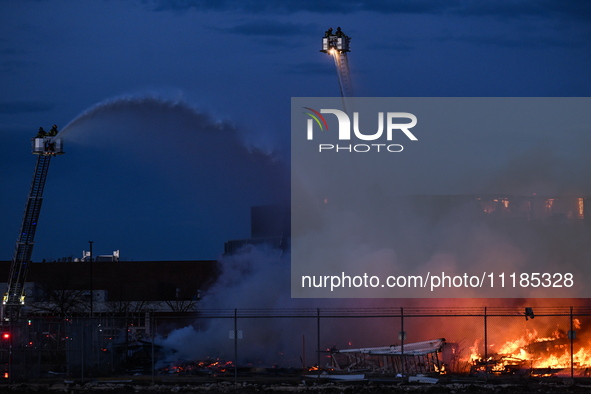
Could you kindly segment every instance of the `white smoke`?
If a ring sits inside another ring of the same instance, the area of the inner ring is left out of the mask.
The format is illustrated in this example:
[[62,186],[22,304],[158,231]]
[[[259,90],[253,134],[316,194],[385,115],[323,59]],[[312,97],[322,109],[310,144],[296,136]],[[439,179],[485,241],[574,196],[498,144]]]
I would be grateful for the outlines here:
[[[234,331],[234,321],[232,317],[235,307],[243,314],[247,310],[271,309],[275,311],[287,308],[309,308],[316,303],[309,300],[294,300],[290,298],[289,254],[266,246],[257,246],[247,245],[238,254],[220,257],[221,273],[215,284],[204,294],[198,308],[199,313],[207,315],[223,313],[231,318],[199,319],[184,327],[172,331],[165,336],[157,338],[156,343],[163,348],[164,358],[159,361],[159,366],[177,362],[218,358],[234,361],[234,340],[230,340],[230,331]],[[296,318],[239,318],[238,323],[238,330],[243,332],[243,338],[239,340],[239,363],[242,365],[250,363],[265,366],[280,364],[284,366],[293,366],[299,363],[299,357],[302,353],[302,338],[307,332],[312,339],[315,320]]]

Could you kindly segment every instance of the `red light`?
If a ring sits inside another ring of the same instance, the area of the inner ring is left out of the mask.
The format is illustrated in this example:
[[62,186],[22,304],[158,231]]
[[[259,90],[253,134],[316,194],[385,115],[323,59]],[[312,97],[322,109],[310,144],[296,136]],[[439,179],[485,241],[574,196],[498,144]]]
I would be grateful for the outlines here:
[[4,339],[6,339],[10,338],[10,334],[8,333],[4,333],[3,336]]

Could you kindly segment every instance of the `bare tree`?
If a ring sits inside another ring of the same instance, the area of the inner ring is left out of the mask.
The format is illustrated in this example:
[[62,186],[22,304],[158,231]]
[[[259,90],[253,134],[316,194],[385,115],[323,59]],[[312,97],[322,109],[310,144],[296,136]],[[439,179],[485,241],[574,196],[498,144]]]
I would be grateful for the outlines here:
[[196,300],[178,300],[178,299],[174,301],[165,301],[166,305],[168,305],[173,312],[189,312],[194,310],[196,305]]
[[47,313],[62,317],[86,313],[89,311],[89,292],[85,290],[81,290],[79,286],[76,286],[74,274],[70,264],[57,264],[49,277],[46,278],[46,282],[40,284],[40,289],[43,294],[42,301],[36,301],[31,304],[31,311],[36,312]]
[[45,284],[41,286],[45,296],[45,300],[40,302],[33,302],[30,309],[34,312],[40,312],[65,317],[75,314],[79,314],[87,312],[89,308],[88,301],[86,298],[87,292],[80,290],[70,290],[64,287],[58,288],[53,288]]
[[108,301],[106,304],[108,311],[113,314],[118,315],[128,314],[143,313],[151,311],[155,306],[153,302],[145,301],[130,301],[122,300],[116,301]]

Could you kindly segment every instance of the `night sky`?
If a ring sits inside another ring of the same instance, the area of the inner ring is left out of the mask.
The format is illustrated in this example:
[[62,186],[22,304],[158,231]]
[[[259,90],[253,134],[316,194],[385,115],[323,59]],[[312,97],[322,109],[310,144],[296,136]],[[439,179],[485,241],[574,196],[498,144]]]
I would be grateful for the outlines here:
[[[289,196],[290,97],[337,97],[339,90],[333,59],[319,51],[325,29],[341,27],[352,39],[349,59],[355,95],[373,97],[499,97],[591,96],[591,4],[585,1],[372,1],[261,1],[137,0],[124,1],[0,0],[0,132],[4,153],[0,159],[0,261],[11,259],[36,159],[30,153],[30,139],[41,125],[47,130],[55,123],[60,130],[83,112],[103,103],[64,134],[66,155],[52,159],[32,260],[79,257],[93,240],[95,254],[108,254],[120,248],[122,260],[215,259],[223,250],[224,241],[250,236],[250,206],[278,202]],[[510,137],[499,143],[511,145]]]

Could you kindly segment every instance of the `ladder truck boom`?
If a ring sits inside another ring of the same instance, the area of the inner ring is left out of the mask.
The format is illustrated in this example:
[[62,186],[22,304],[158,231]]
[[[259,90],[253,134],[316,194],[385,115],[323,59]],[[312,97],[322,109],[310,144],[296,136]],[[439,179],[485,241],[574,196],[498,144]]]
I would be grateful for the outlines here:
[[339,27],[334,34],[332,28],[326,31],[322,41],[322,48],[320,51],[333,56],[337,70],[338,77],[341,94],[342,97],[353,97],[353,92],[347,54],[350,50],[350,42],[351,38],[343,33]]
[[42,202],[42,196],[51,158],[56,155],[63,154],[63,143],[61,139],[54,138],[57,130],[48,137],[41,128],[39,134],[32,141],[32,153],[38,155],[34,173],[17,240],[11,264],[10,272],[7,283],[7,291],[3,297],[2,310],[2,321],[9,321],[18,318],[20,309],[24,304],[25,292],[24,286],[31,259],[34,243],[34,238]]

